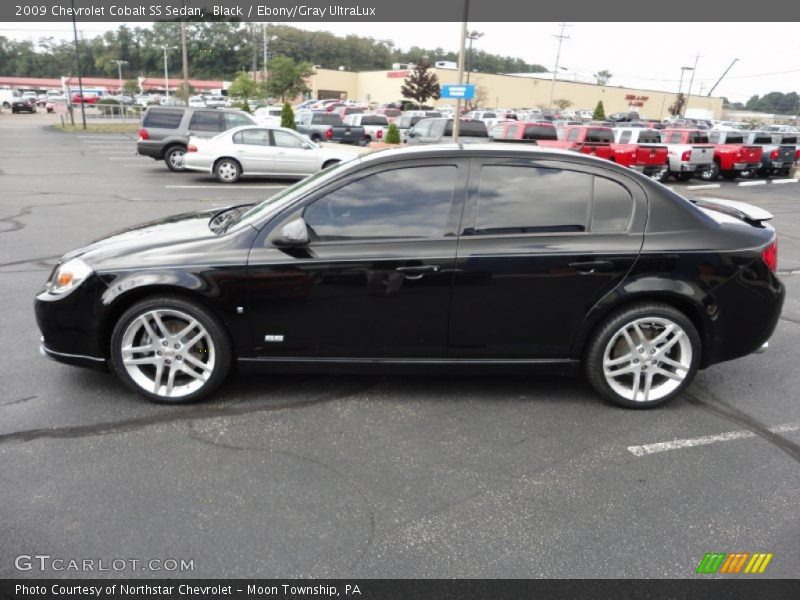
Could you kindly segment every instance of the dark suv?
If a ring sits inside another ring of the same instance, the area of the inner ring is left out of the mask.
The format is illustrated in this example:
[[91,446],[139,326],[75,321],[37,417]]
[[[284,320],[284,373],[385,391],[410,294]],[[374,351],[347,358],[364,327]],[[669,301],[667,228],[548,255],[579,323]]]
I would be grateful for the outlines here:
[[209,138],[234,127],[257,124],[255,120],[245,112],[236,110],[224,110],[184,107],[151,107],[144,114],[137,144],[137,153],[158,160],[163,160],[171,171],[184,171],[183,159],[190,136]]

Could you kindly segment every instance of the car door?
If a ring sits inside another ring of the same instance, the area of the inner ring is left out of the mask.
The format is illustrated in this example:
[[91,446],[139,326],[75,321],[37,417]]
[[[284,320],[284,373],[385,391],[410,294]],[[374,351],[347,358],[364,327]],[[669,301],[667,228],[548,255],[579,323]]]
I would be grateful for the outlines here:
[[[457,226],[461,215],[466,177],[466,160],[445,157],[436,159],[403,161],[362,169],[332,183],[270,222],[254,244],[248,264],[250,307],[256,356],[266,360],[283,358],[396,360],[401,359],[443,359],[445,353]],[[306,247],[282,249],[273,241],[285,225],[300,217],[304,218],[311,241]]]
[[275,173],[275,148],[271,143],[270,130],[265,128],[247,128],[234,133],[232,137],[234,155],[241,165],[243,174],[259,174],[263,175]]
[[449,356],[513,359],[568,358],[578,329],[592,307],[623,280],[638,256],[642,244],[646,212],[646,197],[636,182],[616,172],[568,161],[500,159],[473,159],[462,233],[459,240],[452,300]]
[[320,168],[318,155],[311,147],[309,142],[300,136],[287,131],[277,130],[272,130],[272,145],[274,149],[274,167],[275,173],[280,174],[303,176],[316,172]]

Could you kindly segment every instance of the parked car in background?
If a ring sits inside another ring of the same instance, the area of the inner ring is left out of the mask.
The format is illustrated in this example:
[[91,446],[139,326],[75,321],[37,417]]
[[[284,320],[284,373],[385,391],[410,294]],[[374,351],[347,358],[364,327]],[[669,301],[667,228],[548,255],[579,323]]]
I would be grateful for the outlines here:
[[282,106],[278,105],[273,105],[275,106],[262,107],[255,110],[253,115],[258,124],[263,125],[279,127],[281,124]]
[[71,102],[74,104],[80,104],[82,103],[92,105],[96,104],[100,101],[100,96],[96,94],[88,92],[84,93],[82,96],[80,92],[74,92],[71,97]]
[[331,111],[332,113],[337,115],[344,121],[347,116],[353,114],[361,114],[365,112],[365,109],[361,107],[351,106],[342,106]]
[[202,95],[197,95],[189,98],[188,106],[194,108],[205,108],[207,107],[205,99]]
[[519,121],[508,121],[499,123],[489,130],[489,136],[496,141],[509,142],[526,142],[530,143],[543,140],[548,141],[553,141],[557,140],[557,132],[553,123],[537,121],[533,122]]
[[669,167],[669,174],[678,181],[684,182],[688,181],[698,172],[702,172],[710,168],[713,162],[714,154],[714,147],[709,144],[708,133],[704,131],[693,129],[668,129],[661,130],[661,141],[668,147]]
[[765,131],[748,131],[745,138],[746,143],[762,146],[761,165],[754,174],[764,178],[772,175],[788,173],[800,157],[797,150],[797,134],[784,134]]
[[12,113],[22,113],[20,112],[35,113],[36,111],[36,102],[35,98],[27,97],[28,98],[21,97],[11,100],[11,107]]
[[158,160],[163,160],[171,171],[184,171],[183,162],[190,136],[209,138],[234,127],[257,124],[253,117],[241,111],[225,109],[199,109],[188,107],[150,107],[143,113],[136,153]]
[[[468,112],[464,117],[469,120],[474,120],[483,122],[488,130],[495,125],[498,121],[509,120],[511,114],[506,111],[492,110],[476,110]],[[513,118],[517,118],[515,114]]]
[[[689,200],[629,169],[577,153],[520,145],[483,144],[460,147],[447,145],[376,152],[321,172],[258,204],[205,210],[154,221],[106,237],[62,256],[34,302],[42,353],[61,362],[114,372],[128,387],[152,401],[175,404],[207,398],[234,370],[371,372],[401,369],[427,371],[440,367],[451,373],[556,371],[585,374],[598,395],[624,408],[650,408],[667,402],[686,391],[699,369],[764,350],[779,320],[786,290],[777,274],[777,239],[767,211],[744,203],[710,199]],[[753,360],[746,368],[767,370],[770,365]]]
[[[454,119],[434,118],[432,119],[424,119],[417,123],[407,134],[407,144],[432,144],[452,141]],[[488,141],[488,133],[484,121],[461,119],[459,126],[459,136],[458,141],[462,143],[478,143]]]
[[[375,109],[374,113],[386,117],[390,124],[396,121],[402,114],[408,114],[397,108],[388,108],[384,107]],[[434,111],[422,111],[425,112],[436,112]],[[435,116],[441,116],[441,114],[436,114]],[[433,116],[435,115],[423,115],[426,116]]]
[[407,135],[411,128],[426,117],[415,115],[404,114],[397,118],[394,123],[397,127],[403,143],[407,142]]
[[344,123],[351,126],[362,127],[364,131],[364,140],[368,143],[383,140],[388,129],[389,123],[387,116],[376,114],[351,114],[344,118]]
[[11,109],[11,103],[15,100],[21,98],[21,96],[17,90],[12,89],[0,88],[0,105],[2,108]]
[[296,120],[297,131],[308,136],[313,142],[336,142],[346,144],[364,145],[366,143],[363,127],[346,125],[339,116],[322,111],[310,111],[297,114]]
[[758,169],[761,165],[761,159],[763,148],[759,145],[749,145],[744,142],[745,136],[744,132],[738,131],[709,130],[702,132],[707,135],[710,143],[714,145],[714,160],[708,169],[698,172],[697,177],[707,181],[717,180],[720,176],[728,180],[733,180],[745,173],[750,173]]
[[48,99],[45,105],[46,113],[54,113],[57,109],[57,105],[68,105],[68,98],[62,95],[60,96],[52,96],[48,95]]
[[627,112],[618,112],[610,114],[605,118],[609,121],[617,123],[618,122],[628,122],[641,120],[641,117],[639,113],[634,111]]
[[222,108],[226,107],[228,98],[223,95],[214,94],[216,95],[207,95],[205,98],[206,107],[211,108]]
[[277,127],[246,126],[232,129],[209,139],[190,138],[183,166],[189,170],[202,171],[214,175],[221,183],[234,183],[242,177],[261,176],[301,178],[338,163],[349,160],[358,156],[355,152],[329,148],[322,148],[305,137],[289,129]]

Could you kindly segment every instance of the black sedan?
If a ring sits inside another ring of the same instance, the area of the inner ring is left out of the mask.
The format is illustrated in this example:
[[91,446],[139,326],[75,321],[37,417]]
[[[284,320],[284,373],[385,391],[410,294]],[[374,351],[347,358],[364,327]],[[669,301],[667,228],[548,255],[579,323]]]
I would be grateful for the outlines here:
[[36,99],[27,98],[25,99],[16,99],[12,101],[11,106],[12,113],[18,113],[22,112],[35,113],[36,111]]
[[488,145],[444,145],[380,152],[319,172],[260,204],[180,215],[123,231],[67,254],[60,261],[35,303],[43,353],[61,362],[112,370],[130,387],[156,401],[174,403],[196,400],[217,388],[234,368],[285,371],[444,370],[474,372],[580,371],[581,364],[590,382],[603,397],[625,407],[652,407],[673,398],[689,384],[698,369],[763,350],[779,319],[785,288],[776,276],[777,242],[768,212],[747,204],[721,200],[689,201],[647,177],[605,161],[568,151]]

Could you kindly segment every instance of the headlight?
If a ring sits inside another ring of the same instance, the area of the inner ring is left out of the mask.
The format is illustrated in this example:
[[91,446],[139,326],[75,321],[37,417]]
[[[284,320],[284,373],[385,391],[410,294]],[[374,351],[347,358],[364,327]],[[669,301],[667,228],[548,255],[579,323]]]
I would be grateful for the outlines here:
[[68,261],[60,265],[55,271],[52,278],[47,285],[47,290],[50,294],[61,295],[66,293],[77,287],[91,275],[93,271],[91,267],[81,260],[76,258]]

